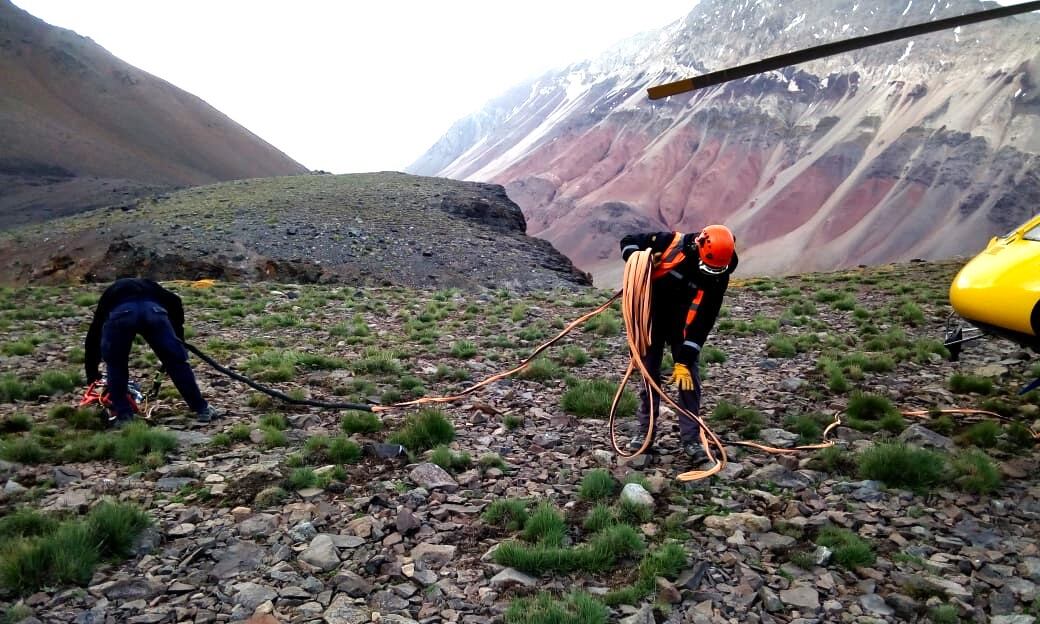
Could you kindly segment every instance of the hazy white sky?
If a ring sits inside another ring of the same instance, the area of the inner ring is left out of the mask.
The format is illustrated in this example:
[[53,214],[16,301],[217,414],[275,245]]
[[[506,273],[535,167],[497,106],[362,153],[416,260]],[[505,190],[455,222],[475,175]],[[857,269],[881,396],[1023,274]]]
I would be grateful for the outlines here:
[[527,77],[594,55],[627,36],[664,25],[688,13],[699,0],[531,0],[507,3],[494,0],[293,0],[14,0],[15,4],[43,20],[87,36],[123,60],[195,94],[309,168],[340,173],[404,168],[436,141],[456,120]]

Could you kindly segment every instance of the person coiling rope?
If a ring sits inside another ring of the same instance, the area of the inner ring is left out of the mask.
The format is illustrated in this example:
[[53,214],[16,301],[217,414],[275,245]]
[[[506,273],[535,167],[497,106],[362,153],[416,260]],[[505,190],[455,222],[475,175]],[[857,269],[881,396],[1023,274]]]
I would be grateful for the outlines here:
[[[665,346],[670,346],[674,362],[672,380],[678,389],[679,405],[696,416],[700,413],[701,387],[698,366],[700,352],[718,316],[729,281],[729,277],[737,267],[738,261],[733,233],[725,225],[709,225],[697,233],[665,232],[626,235],[620,242],[622,257],[626,261],[635,251],[647,249],[653,253],[654,263],[651,275],[650,316],[650,341],[642,363],[656,384],[660,384],[661,367]],[[641,403],[637,414],[640,431],[629,441],[628,448],[633,451],[643,447],[649,434],[651,446],[656,431],[651,431],[651,415],[659,412],[660,396],[645,382],[640,395]],[[703,452],[700,427],[697,421],[679,413],[680,442],[684,451],[696,464],[708,459]]]

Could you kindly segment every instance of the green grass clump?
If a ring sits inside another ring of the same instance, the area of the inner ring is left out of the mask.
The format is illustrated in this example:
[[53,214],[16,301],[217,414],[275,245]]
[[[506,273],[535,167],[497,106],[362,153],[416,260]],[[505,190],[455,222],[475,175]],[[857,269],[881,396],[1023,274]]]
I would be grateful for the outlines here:
[[284,431],[271,426],[262,426],[260,429],[262,436],[262,445],[266,448],[284,447],[288,445],[288,438]]
[[949,386],[952,391],[959,394],[978,393],[978,394],[987,395],[993,391],[993,384],[991,380],[987,378],[974,375],[970,375],[959,373],[954,373],[949,380]]
[[11,539],[44,535],[51,533],[59,527],[59,522],[53,518],[38,511],[27,507],[22,507],[0,518],[0,541],[5,541]]
[[129,555],[134,541],[139,533],[151,523],[147,515],[132,505],[104,502],[94,508],[85,518],[65,521],[56,525],[47,520],[29,519],[24,513],[20,521],[23,533],[5,541],[0,550],[0,587],[16,595],[27,595],[45,587],[63,586],[68,584],[85,585],[90,581],[95,565],[103,559],[123,558]]
[[951,467],[957,487],[965,491],[980,494],[988,494],[996,490],[1001,485],[1001,476],[999,470],[990,458],[983,451],[972,450],[959,453],[951,460]]
[[432,453],[430,459],[431,462],[450,472],[455,472],[469,468],[472,463],[470,455],[466,452],[456,453],[445,445],[439,445]]
[[562,349],[559,357],[559,361],[566,366],[575,367],[581,367],[589,361],[589,355],[582,347],[575,345],[568,345]]
[[523,531],[521,535],[525,541],[535,544],[557,547],[561,544],[566,532],[566,526],[563,518],[555,508],[549,503],[541,503],[530,515],[524,525]]
[[394,432],[387,438],[387,442],[401,444],[411,452],[416,453],[430,449],[442,444],[448,444],[454,440],[455,432],[451,423],[440,410],[427,408],[414,415],[409,416],[401,428]]
[[812,413],[789,415],[785,420],[785,428],[790,431],[799,435],[799,439],[798,444],[802,445],[809,444],[814,444],[820,441],[824,427],[830,424],[834,419],[817,412]]
[[281,431],[288,429],[288,422],[284,415],[277,413],[272,413],[264,415],[260,420],[259,423],[261,427],[271,428]]
[[0,432],[5,434],[12,433],[26,432],[32,430],[32,422],[30,418],[23,414],[13,414],[0,420]]
[[886,397],[868,393],[856,393],[850,399],[846,409],[848,426],[862,431],[875,432],[882,430],[897,432],[905,428],[905,422],[900,413]]
[[452,345],[450,353],[453,357],[461,359],[468,359],[473,357],[478,351],[477,345],[471,341],[465,340],[459,340]]
[[31,354],[35,350],[35,346],[30,340],[17,340],[19,341],[7,342],[0,348],[0,352],[7,356],[22,356]]
[[583,500],[590,501],[598,501],[612,497],[616,488],[616,482],[607,470],[601,468],[597,468],[587,472],[583,478],[579,491],[579,495]]
[[478,465],[485,470],[492,468],[503,470],[507,468],[506,462],[496,453],[487,453],[481,456],[478,460]]
[[49,453],[38,442],[35,438],[29,437],[18,437],[0,441],[0,458],[7,461],[25,464],[38,464],[46,461],[49,457]]
[[[564,411],[582,417],[597,417],[604,418],[608,416],[613,398],[616,391],[616,384],[604,379],[579,380],[565,392],[561,400],[561,405]],[[637,397],[626,388],[620,399],[617,412],[619,417],[631,417],[635,412],[638,401]]]
[[621,321],[612,309],[608,309],[596,316],[588,320],[584,325],[584,330],[599,336],[607,337],[619,335],[621,328]]
[[602,504],[598,504],[587,512],[586,516],[583,522],[583,528],[590,533],[595,533],[615,524],[614,516],[610,508]]
[[326,452],[328,459],[335,464],[353,464],[360,460],[362,453],[362,449],[358,444],[344,436],[336,436],[330,439]]
[[833,560],[846,569],[851,569],[873,564],[876,558],[870,543],[864,540],[850,530],[836,527],[824,527],[816,539],[817,544],[831,549],[833,553]]
[[143,510],[131,504],[108,502],[106,501],[94,507],[88,515],[86,520],[91,534],[96,541],[100,555],[105,559],[115,557],[124,558],[131,554],[133,543],[137,535],[151,524],[151,520]]
[[741,426],[740,435],[747,438],[756,438],[766,421],[764,417],[756,410],[731,403],[722,399],[716,406],[712,413],[712,419]]
[[854,475],[857,471],[857,464],[856,459],[850,452],[843,448],[838,446],[832,446],[819,450],[813,460],[814,464],[824,471],[832,474],[847,475]]
[[897,487],[904,487],[915,490],[922,490],[939,483],[943,480],[945,471],[945,457],[934,451],[914,447],[899,443],[882,443],[861,451],[857,457],[859,474],[864,478],[882,481],[887,485]]
[[100,411],[90,407],[75,407],[68,405],[58,405],[49,412],[50,419],[61,420],[65,420],[69,425],[75,429],[88,430],[102,430],[107,428],[108,424]]
[[634,604],[645,596],[652,593],[656,588],[656,577],[663,577],[669,579],[674,579],[686,565],[686,553],[680,544],[668,542],[645,555],[639,565],[637,581],[631,586],[607,593],[604,597],[604,601],[607,605],[628,604]]
[[528,520],[527,501],[516,499],[501,499],[492,502],[483,512],[482,519],[489,524],[505,528],[510,531],[519,531]]
[[959,609],[956,606],[948,604],[944,604],[935,607],[930,610],[928,614],[929,621],[933,624],[960,624],[961,620]]
[[289,483],[293,489],[300,490],[315,487],[318,483],[318,477],[312,468],[306,467],[297,467],[289,474]]
[[351,410],[344,413],[341,420],[341,429],[348,434],[367,433],[373,433],[382,429],[382,421],[373,412],[368,412]]
[[626,499],[622,499],[618,504],[616,513],[619,520],[622,522],[634,524],[640,524],[648,522],[653,515],[653,511],[652,507]]
[[723,363],[727,360],[726,354],[720,349],[716,347],[708,345],[703,348],[700,355],[700,360],[706,364]]
[[768,356],[778,358],[787,358],[794,357],[798,352],[797,346],[792,338],[782,335],[773,335],[768,340],[766,344],[766,352]]
[[557,363],[545,357],[539,356],[533,360],[516,375],[522,379],[536,381],[544,381],[560,377],[562,374],[562,369]]
[[524,420],[522,416],[511,414],[507,414],[503,419],[503,425],[509,430],[514,430],[518,428],[523,424]]
[[366,350],[362,358],[356,360],[353,364],[353,371],[360,374],[372,373],[392,375],[401,373],[403,367],[396,352],[374,349],[376,350]]
[[609,611],[603,604],[587,594],[580,592],[572,593],[558,600],[550,594],[543,592],[534,597],[518,598],[512,601],[505,614],[505,624],[607,624]]
[[960,440],[964,443],[976,446],[980,448],[991,448],[996,446],[1001,430],[1000,424],[994,421],[987,420],[972,425],[960,436]]
[[171,433],[165,430],[150,427],[144,423],[135,421],[124,427],[116,437],[112,454],[113,458],[126,465],[136,464],[142,462],[146,456],[152,453],[156,453],[163,457],[178,446],[177,438]]
[[238,423],[229,428],[227,432],[228,436],[235,442],[244,442],[250,438],[250,426],[244,423]]
[[608,527],[595,534],[589,542],[575,548],[566,549],[546,544],[531,545],[511,541],[503,543],[495,552],[494,556],[496,563],[515,568],[530,574],[539,575],[548,572],[571,572],[580,570],[590,572],[600,572],[610,568],[619,559],[641,553],[645,548],[642,538],[635,529],[628,525],[620,524]]

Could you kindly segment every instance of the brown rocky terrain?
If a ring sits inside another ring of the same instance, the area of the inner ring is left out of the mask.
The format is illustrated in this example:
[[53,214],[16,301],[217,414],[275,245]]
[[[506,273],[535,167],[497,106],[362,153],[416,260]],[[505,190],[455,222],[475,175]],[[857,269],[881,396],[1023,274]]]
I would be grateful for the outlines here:
[[240,281],[261,280],[387,285],[537,289],[589,284],[589,279],[544,240],[526,236],[524,216],[500,186],[387,173],[295,176],[229,182],[172,192],[37,225],[26,226],[0,235],[0,253],[5,260],[0,282],[14,284],[112,280],[119,275],[136,274],[160,279],[213,278]]
[[603,54],[521,84],[458,123],[407,171],[503,184],[527,217],[529,234],[545,238],[607,286],[617,280],[617,239],[634,229],[687,231],[720,220],[732,226],[743,249],[741,271],[746,275],[823,270],[915,258],[944,258],[965,254],[1036,213],[1040,188],[1036,14],[1028,14],[861,50],[654,102],[645,97],[648,87],[819,44],[993,7],[993,3],[972,0],[868,4],[847,0],[812,3],[702,1],[683,19],[657,31],[637,35]]
[[101,206],[124,204],[159,187],[195,186],[225,180],[305,173],[304,167],[195,96],[118,59],[90,39],[67,30],[51,26],[13,5],[9,0],[0,0],[0,229]]
[[[227,413],[225,420],[202,426],[191,421],[167,383],[147,431],[174,435],[174,444],[99,460],[107,440],[129,440],[129,434],[90,431],[95,422],[66,408],[79,397],[59,383],[65,369],[79,375],[82,337],[99,289],[93,286],[32,287],[0,290],[0,322],[4,326],[0,461],[3,515],[22,505],[74,520],[106,498],[135,503],[152,518],[127,558],[101,562],[79,587],[55,586],[12,593],[10,583],[27,579],[9,564],[12,550],[0,549],[0,606],[7,621],[168,623],[528,622],[545,611],[519,600],[545,590],[556,596],[578,589],[603,599],[635,580],[640,559],[626,556],[601,572],[521,572],[501,565],[493,551],[522,538],[487,514],[505,499],[551,502],[569,523],[564,544],[584,543],[592,530],[581,521],[593,508],[590,474],[605,470],[610,478],[603,505],[630,514],[638,538],[650,548],[681,548],[681,566],[652,580],[652,591],[613,605],[600,620],[591,609],[575,622],[673,623],[948,622],[1033,623],[1040,614],[1040,455],[1020,432],[1038,418],[1040,395],[1015,396],[1025,379],[1040,372],[1028,354],[997,340],[972,344],[955,364],[943,360],[936,338],[949,311],[945,293],[956,264],[914,264],[735,283],[703,357],[705,412],[726,440],[750,437],[783,446],[818,437],[820,423],[840,414],[836,450],[779,457],[733,447],[726,472],[706,482],[682,484],[672,477],[688,467],[668,429],[653,460],[619,461],[607,446],[605,422],[572,394],[585,381],[617,381],[626,360],[616,312],[570,335],[525,377],[507,380],[438,411],[455,425],[450,454],[469,453],[471,464],[452,458],[447,471],[437,470],[428,451],[394,459],[380,446],[415,411],[386,414],[381,429],[358,426],[357,414],[290,407],[264,398],[198,364],[196,371],[206,397]],[[181,282],[192,342],[234,367],[299,396],[384,401],[448,392],[514,363],[566,322],[605,298],[603,291],[510,293],[282,284],[226,284],[200,290]],[[866,456],[898,439],[962,466],[913,488],[868,478]],[[902,409],[984,407],[1004,414],[1010,422],[982,425],[961,417],[918,420],[854,409],[862,392]],[[651,506],[644,513],[616,502],[621,479]],[[346,435],[366,453],[332,456],[330,439]],[[140,353],[132,362],[136,378],[147,381],[155,361]]]

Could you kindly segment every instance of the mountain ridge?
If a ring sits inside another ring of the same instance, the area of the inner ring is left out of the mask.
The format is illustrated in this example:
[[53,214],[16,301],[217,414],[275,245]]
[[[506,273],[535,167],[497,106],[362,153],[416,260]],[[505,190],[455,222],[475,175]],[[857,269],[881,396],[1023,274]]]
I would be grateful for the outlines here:
[[[160,188],[191,186],[226,180],[306,173],[307,169],[198,97],[122,61],[90,39],[46,23],[15,6],[10,0],[0,0],[0,134],[0,181],[5,189],[0,195],[0,226],[36,221],[89,208],[127,201]],[[48,171],[66,174],[58,176],[41,174]]]
[[[743,273],[775,273],[827,269],[920,257],[941,258],[964,254],[1031,215],[1040,196],[1038,111],[1036,15],[1019,16],[898,42],[812,62],[656,102],[646,100],[645,87],[838,38],[866,28],[876,31],[994,6],[967,1],[863,9],[857,18],[854,1],[836,0],[818,7],[811,19],[805,4],[772,2],[740,3],[702,2],[688,16],[660,30],[622,42],[600,57],[576,63],[516,87],[475,114],[479,124],[465,117],[407,171],[502,183],[527,216],[530,233],[550,240],[581,267],[605,282],[617,276],[616,240],[631,226],[686,230],[719,220],[732,225],[744,250]],[[755,36],[733,34],[754,21]],[[816,251],[810,259],[798,251],[811,245]],[[864,244],[879,230],[890,236]]]

